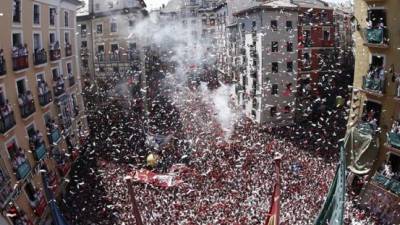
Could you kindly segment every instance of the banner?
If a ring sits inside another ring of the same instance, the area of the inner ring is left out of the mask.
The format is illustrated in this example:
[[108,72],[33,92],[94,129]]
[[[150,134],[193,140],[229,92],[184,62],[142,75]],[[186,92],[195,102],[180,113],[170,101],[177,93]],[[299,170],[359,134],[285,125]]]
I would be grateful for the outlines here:
[[269,212],[268,212],[265,225],[279,225],[280,204],[280,158],[275,160],[276,180],[274,187],[271,204]]
[[163,174],[158,174],[151,171],[145,169],[141,169],[141,170],[136,171],[134,176],[133,179],[134,181],[153,185],[159,187],[167,188],[177,186],[183,183],[178,174],[173,173]]
[[350,128],[347,132],[344,141],[344,146],[346,150],[346,163],[350,171],[358,175],[364,175],[370,172],[371,168],[372,168],[379,151],[379,142],[374,132],[369,124],[360,124],[359,126]]
[[338,165],[334,179],[329,191],[323,207],[321,211],[314,224],[315,225],[341,225],[343,224],[345,197],[346,186],[345,188],[346,181],[346,177],[345,175],[346,169],[345,156],[343,144],[341,144],[340,151],[340,164]]

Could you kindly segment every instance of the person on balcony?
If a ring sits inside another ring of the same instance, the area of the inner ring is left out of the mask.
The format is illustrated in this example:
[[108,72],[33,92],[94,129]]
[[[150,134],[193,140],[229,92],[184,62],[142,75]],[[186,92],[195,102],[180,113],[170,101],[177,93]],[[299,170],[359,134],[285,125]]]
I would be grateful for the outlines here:
[[27,114],[27,110],[25,106],[24,108],[24,104],[26,103],[24,96],[22,94],[18,94],[18,103],[20,107],[22,115],[26,115]]

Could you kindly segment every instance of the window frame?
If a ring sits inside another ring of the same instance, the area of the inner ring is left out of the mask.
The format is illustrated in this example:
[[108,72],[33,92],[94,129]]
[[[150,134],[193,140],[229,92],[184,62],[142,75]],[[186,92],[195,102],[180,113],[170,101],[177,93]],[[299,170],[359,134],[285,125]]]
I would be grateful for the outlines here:
[[[33,26],[40,26],[41,24],[41,5],[37,3],[33,3],[32,9],[33,13],[33,22],[32,20]],[[35,6],[39,7],[38,8],[38,23],[35,23]]]

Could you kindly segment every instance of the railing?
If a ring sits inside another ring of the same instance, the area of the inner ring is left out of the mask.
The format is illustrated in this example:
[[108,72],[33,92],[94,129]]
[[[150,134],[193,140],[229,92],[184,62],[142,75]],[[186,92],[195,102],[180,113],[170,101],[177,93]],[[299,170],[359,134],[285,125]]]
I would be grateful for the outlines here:
[[38,203],[37,204],[34,208],[34,213],[39,217],[41,217],[45,210],[47,205],[46,199],[43,193],[40,193],[40,199],[38,199]]
[[44,157],[46,153],[46,148],[44,143],[42,143],[39,147],[35,147],[34,154],[36,160],[39,161],[44,158]]
[[41,106],[45,106],[49,104],[52,100],[52,95],[50,89],[48,92],[41,95],[39,93],[39,103]]
[[83,58],[83,56],[88,56],[89,54],[88,48],[81,48],[80,53],[80,54]]
[[72,75],[70,75],[68,79],[69,83],[69,87],[72,87],[75,83],[75,77]]
[[6,70],[6,62],[3,56],[0,56],[0,76],[3,75],[5,75],[7,71]]
[[13,70],[16,71],[22,70],[28,68],[29,66],[28,55],[26,50],[24,49],[19,49],[15,51],[14,50],[12,56],[13,66]]
[[388,132],[387,134],[387,138],[388,144],[389,144],[393,147],[399,149],[400,149],[400,134],[398,134],[394,132]]
[[383,175],[379,173],[376,173],[373,177],[372,179],[381,186],[383,186],[385,189],[390,191],[398,195],[400,195],[400,181],[394,179],[388,178]]
[[33,100],[29,100],[25,101],[21,106],[20,104],[20,110],[21,116],[22,118],[26,118],[33,114],[35,112],[35,108]]
[[53,87],[54,91],[54,95],[57,97],[65,93],[65,87],[64,83],[59,83],[61,84],[57,84]]
[[72,46],[68,44],[69,45],[66,45],[65,49],[65,53],[66,57],[73,55],[72,54]]
[[7,177],[5,181],[0,185],[0,207],[3,208],[6,206],[11,199],[13,191],[13,189],[11,186],[9,177]]
[[363,76],[363,79],[362,88],[365,90],[378,93],[379,94],[385,93],[384,92],[385,82],[386,81],[378,78],[368,78],[367,76]]
[[31,169],[29,162],[27,160],[18,166],[16,174],[17,174],[17,179],[20,180],[25,178],[29,173]]
[[2,116],[0,116],[0,132],[3,134],[10,130],[12,128],[16,125],[16,122],[14,116],[14,112],[12,111],[7,114],[8,115]]
[[50,144],[57,144],[61,138],[61,133],[59,129],[58,128],[54,128],[48,135],[48,137]]
[[34,64],[34,65],[38,65],[47,63],[47,52],[43,49],[38,51],[37,51],[33,54]]
[[388,29],[384,28],[366,28],[364,31],[365,43],[368,44],[380,46],[385,46],[389,44],[388,33]]
[[61,49],[57,48],[59,49],[54,49],[50,50],[50,61],[56,61],[61,59]]

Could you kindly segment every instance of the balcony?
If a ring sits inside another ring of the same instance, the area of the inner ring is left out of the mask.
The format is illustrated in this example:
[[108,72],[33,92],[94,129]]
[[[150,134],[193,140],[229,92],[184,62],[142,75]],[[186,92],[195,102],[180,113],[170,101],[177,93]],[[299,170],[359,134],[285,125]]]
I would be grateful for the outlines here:
[[49,125],[48,127],[50,127],[50,132],[48,133],[48,137],[49,143],[55,145],[59,142],[61,138],[61,134],[60,130],[53,125]]
[[[15,117],[14,116],[14,112],[12,111],[7,111],[7,109],[5,110],[6,114],[1,116],[0,119],[0,133],[4,134],[6,133],[12,128],[16,125]],[[3,107],[5,107],[4,105]]]
[[51,101],[52,103],[52,95],[50,90],[49,90],[43,94],[40,94],[38,95],[40,107],[41,106],[43,107],[49,104]]
[[73,87],[71,86],[75,85],[75,78],[71,73],[68,78],[69,83],[69,87]]
[[362,89],[366,92],[374,95],[381,96],[383,95],[385,86],[385,79],[381,79],[373,75],[364,75],[363,78]]
[[81,57],[85,57],[89,55],[89,53],[88,48],[84,47],[82,47],[80,51],[80,53]]
[[389,45],[388,33],[388,29],[384,28],[366,28],[364,31],[364,37],[365,43],[364,43],[366,46],[380,48],[387,48]]
[[34,210],[35,215],[39,217],[41,217],[43,214],[47,206],[47,202],[43,192],[41,192],[36,195],[38,196],[33,203],[32,201],[31,204],[31,205]]
[[44,142],[42,142],[42,143],[34,147],[34,151],[33,149],[35,160],[38,161],[42,160],[46,154],[46,148]]
[[131,49],[129,50],[128,51],[128,60],[133,61],[139,61],[140,59],[140,52],[137,50],[133,49],[133,50]]
[[71,166],[71,163],[69,162],[65,162],[65,163],[57,165],[57,168],[61,176],[64,177],[67,175],[70,170]]
[[104,53],[100,53],[96,54],[96,57],[99,63],[101,62],[105,62],[105,60]]
[[111,53],[109,56],[110,62],[119,62],[121,59],[120,54],[115,52]]
[[33,54],[34,64],[35,65],[39,65],[47,63],[47,52],[43,49],[39,50],[34,52],[36,53]]
[[11,186],[10,182],[10,178],[6,175],[1,172],[2,173],[1,175],[3,180],[1,184],[0,185],[0,207],[3,208],[8,204],[12,197],[13,189]]
[[23,93],[25,94],[20,94],[20,97],[19,95],[18,99],[20,110],[21,116],[23,119],[27,118],[32,115],[35,111],[35,107],[32,94],[30,93]]
[[31,169],[30,165],[26,158],[25,157],[25,161],[24,161],[18,165],[16,171],[17,179],[20,180],[26,178],[26,177],[29,173]]
[[67,57],[72,56],[72,48],[71,44],[69,44],[67,43],[65,47],[65,56]]
[[[4,56],[0,56],[0,76],[5,75],[7,73],[6,68],[6,62],[4,58]],[[0,48],[0,52],[3,52],[2,48],[1,50]]]
[[387,190],[397,195],[400,195],[400,181],[393,179],[387,177],[379,173],[376,173],[372,178],[372,180],[376,182],[380,186],[381,186]]
[[56,83],[53,88],[54,94],[57,98],[58,97],[62,95],[65,93],[65,87],[64,82],[62,77],[59,77],[57,81],[56,82]]
[[51,49],[50,52],[50,61],[56,61],[61,59],[61,49],[59,48],[57,49]]
[[12,54],[13,68],[14,71],[19,71],[25,69],[29,67],[28,55],[28,51],[27,48],[23,47],[18,48],[14,47],[13,50]]

